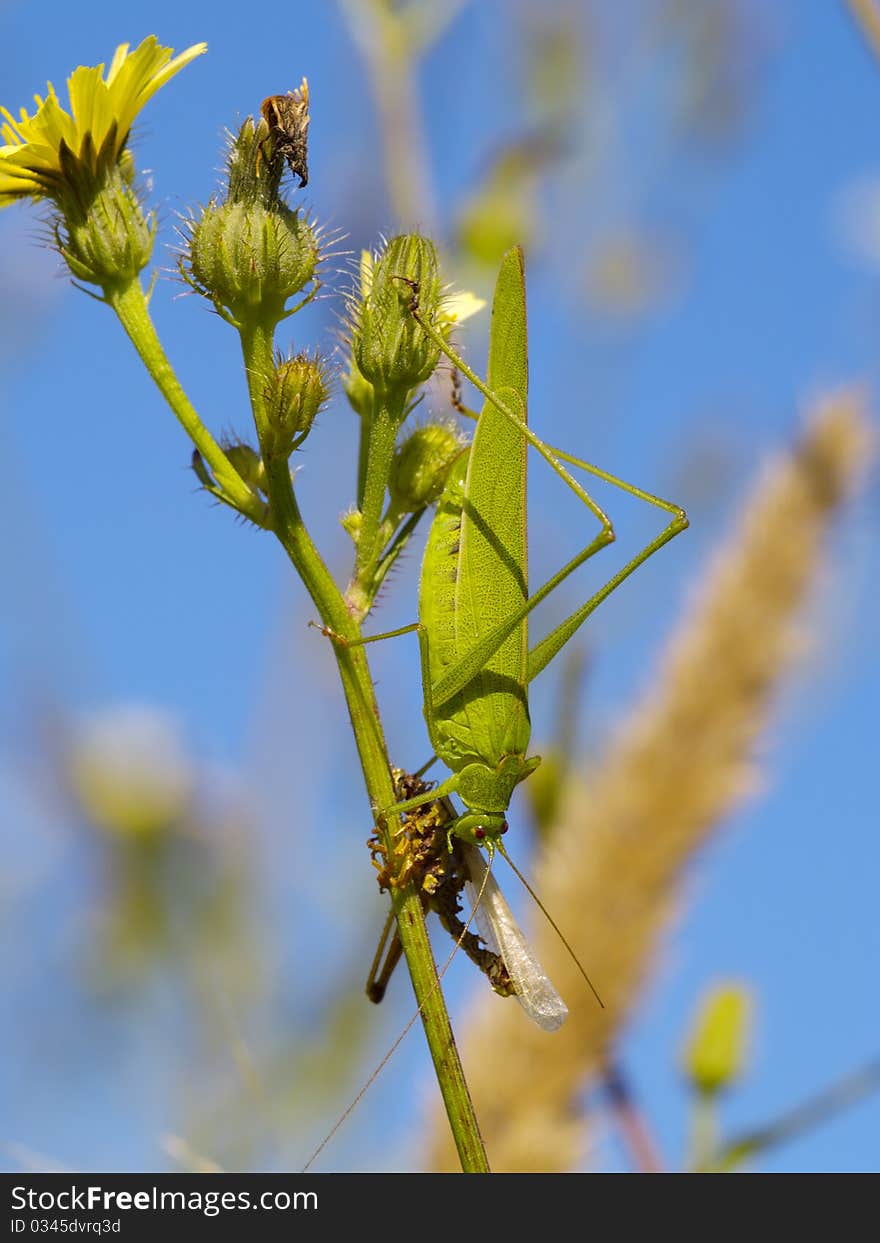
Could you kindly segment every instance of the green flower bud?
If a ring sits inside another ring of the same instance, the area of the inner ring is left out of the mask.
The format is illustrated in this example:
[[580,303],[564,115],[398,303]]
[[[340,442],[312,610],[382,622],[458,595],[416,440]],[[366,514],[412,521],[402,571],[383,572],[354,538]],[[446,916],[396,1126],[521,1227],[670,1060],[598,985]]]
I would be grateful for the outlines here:
[[685,1049],[684,1062],[686,1075],[697,1090],[705,1094],[713,1094],[727,1086],[741,1073],[745,1060],[751,1006],[749,993],[742,986],[734,984],[714,988],[703,998]]
[[[132,183],[133,165],[130,160],[107,169],[100,182],[86,186],[82,173],[78,178],[72,172],[61,203],[63,214],[56,223],[55,235],[58,248],[73,275],[80,280],[103,287],[118,283],[125,284],[133,280],[149,261],[152,253],[156,224],[153,213],[145,214]],[[63,164],[66,157],[64,148],[61,155]]]
[[439,499],[451,468],[461,451],[462,442],[454,426],[447,423],[429,423],[414,430],[395,451],[389,481],[389,488],[392,504],[401,512],[414,512],[434,503]]
[[248,117],[235,138],[231,141],[227,161],[228,190],[227,201],[248,204],[259,203],[268,208],[276,207],[280,202],[279,193],[283,164],[265,157],[271,141],[269,124],[262,118],[255,124],[253,118]]
[[231,464],[253,494],[254,504],[246,515],[217,482],[198,450],[192,452],[191,467],[202,487],[218,500],[234,509],[259,527],[269,527],[269,513],[266,472],[263,460],[255,449],[243,442],[224,442],[222,447]]
[[302,353],[290,358],[277,358],[275,370],[268,379],[265,392],[267,425],[263,446],[268,454],[287,458],[305,440],[320,409],[330,395],[325,368],[318,358]]
[[258,452],[248,444],[243,442],[223,443],[223,449],[232,465],[246,484],[254,491],[266,494],[266,479],[264,463]]
[[441,310],[441,292],[436,248],[430,240],[419,235],[404,235],[392,238],[373,266],[368,289],[353,311],[352,356],[363,378],[381,391],[408,390],[430,378],[439,360],[439,348],[426,334],[413,314],[414,300],[421,317],[433,325]]
[[192,278],[198,287],[240,323],[255,320],[276,323],[284,316],[286,301],[304,288],[314,275],[319,256],[319,247],[314,229],[301,214],[280,205],[271,210],[260,204],[229,201],[224,204],[210,203],[199,219],[190,223],[189,264]]
[[356,547],[359,541],[362,524],[362,516],[361,511],[355,508],[348,511],[340,517],[340,522],[343,528],[348,534]]

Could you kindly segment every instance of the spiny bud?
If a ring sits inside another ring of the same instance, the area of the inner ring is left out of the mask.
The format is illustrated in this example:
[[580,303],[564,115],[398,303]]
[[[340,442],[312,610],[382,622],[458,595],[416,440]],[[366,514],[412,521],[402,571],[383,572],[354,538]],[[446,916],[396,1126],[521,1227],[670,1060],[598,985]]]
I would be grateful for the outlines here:
[[[71,175],[65,196],[63,217],[55,226],[55,237],[59,250],[75,278],[104,287],[118,283],[125,284],[133,280],[149,261],[152,251],[156,225],[153,213],[145,214],[132,183],[133,164],[129,161],[108,168],[100,186],[79,187],[75,176]],[[62,143],[61,160],[63,165],[68,157]]]
[[281,205],[269,209],[259,203],[229,201],[224,204],[210,203],[200,218],[189,225],[189,265],[193,282],[240,323],[255,320],[275,324],[284,316],[287,301],[302,290],[313,277],[319,258],[319,245],[314,229],[302,215]]
[[256,203],[271,208],[279,204],[279,191],[283,165],[266,158],[266,152],[270,143],[270,127],[262,117],[255,125],[253,118],[247,117],[238,134],[230,140],[227,162],[228,189],[227,201],[249,204]]
[[359,541],[362,524],[362,513],[354,507],[342,515],[340,519],[341,524],[356,546]]
[[225,441],[221,446],[231,465],[253,494],[253,503],[246,514],[218,483],[198,450],[192,452],[191,467],[202,487],[218,500],[234,509],[256,525],[264,528],[268,526],[269,514],[267,482],[265,466],[258,452],[247,443],[235,441]]
[[254,491],[266,495],[267,485],[264,463],[258,452],[249,444],[242,442],[224,442],[222,446],[230,462],[245,483]]
[[685,1050],[684,1063],[687,1077],[699,1091],[706,1094],[714,1094],[731,1083],[741,1072],[744,1065],[751,1007],[749,993],[742,986],[733,984],[716,987],[703,998]]
[[439,360],[439,348],[426,334],[413,313],[415,307],[422,318],[433,325],[441,309],[441,294],[437,254],[433,242],[419,235],[403,235],[391,239],[373,266],[368,288],[353,311],[352,356],[363,378],[381,391],[408,390],[430,378]]
[[265,392],[267,419],[267,428],[264,440],[265,451],[274,456],[287,458],[304,441],[321,407],[327,400],[329,393],[326,371],[319,358],[301,353],[293,357],[277,359],[275,369],[268,378]]
[[213,200],[197,219],[187,222],[188,266],[185,278],[240,324],[254,320],[275,325],[284,315],[287,301],[305,288],[313,277],[321,253],[315,228],[300,212],[290,210],[279,197],[282,162],[267,157],[272,151],[271,128],[263,117],[256,123],[249,116],[231,142],[227,162],[228,191],[224,202]]
[[439,499],[452,466],[462,450],[462,442],[454,426],[448,423],[429,423],[414,430],[395,451],[389,481],[389,488],[392,504],[402,512],[414,512],[434,503]]

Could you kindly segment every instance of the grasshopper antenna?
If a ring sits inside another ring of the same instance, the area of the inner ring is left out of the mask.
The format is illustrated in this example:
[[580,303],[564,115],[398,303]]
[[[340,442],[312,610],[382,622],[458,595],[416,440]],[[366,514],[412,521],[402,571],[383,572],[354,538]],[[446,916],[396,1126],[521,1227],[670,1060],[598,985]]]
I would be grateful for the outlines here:
[[495,843],[496,847],[557,934],[560,940],[586,982],[593,995],[601,1008],[605,1010],[605,1005],[592,981],[574,951],[571,945],[541,900],[524,875],[514,863],[503,844],[500,840]]
[[491,870],[491,858],[473,907],[462,931],[438,974],[436,982],[423,1002],[411,1017],[384,1056],[332,1128],[312,1153],[300,1172],[305,1173],[311,1166],[357,1106],[388,1063],[421,1014],[428,999],[435,993],[463,942],[482,900]]
[[423,766],[415,772],[412,776],[414,780],[420,780],[424,775],[437,761],[437,755],[433,754]]

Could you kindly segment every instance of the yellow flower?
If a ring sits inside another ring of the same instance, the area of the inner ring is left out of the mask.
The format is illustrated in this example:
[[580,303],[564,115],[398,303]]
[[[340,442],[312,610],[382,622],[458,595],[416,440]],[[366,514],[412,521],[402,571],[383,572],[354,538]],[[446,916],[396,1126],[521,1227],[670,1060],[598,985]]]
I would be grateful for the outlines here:
[[105,77],[103,64],[93,67],[78,67],[68,80],[70,112],[64,110],[50,82],[46,100],[35,95],[36,111],[31,117],[23,107],[18,119],[1,106],[0,113],[5,123],[0,126],[0,207],[24,197],[57,199],[76,170],[94,176],[121,160],[133,121],[150,98],[184,66],[207,49],[206,43],[198,43],[172,59],[174,50],[160,46],[151,34],[130,54],[128,44],[119,45]]
[[751,998],[747,989],[736,983],[718,985],[707,992],[702,999],[684,1053],[685,1071],[692,1084],[703,1093],[714,1093],[725,1087],[741,1073],[746,1059],[746,1048],[750,1024]]

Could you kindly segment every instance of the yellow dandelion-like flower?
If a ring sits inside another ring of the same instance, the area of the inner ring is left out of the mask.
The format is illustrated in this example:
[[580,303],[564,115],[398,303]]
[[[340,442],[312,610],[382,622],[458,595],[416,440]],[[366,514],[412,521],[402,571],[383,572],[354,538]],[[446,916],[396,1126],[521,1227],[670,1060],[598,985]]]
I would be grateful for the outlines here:
[[121,160],[134,119],[150,98],[189,62],[207,50],[205,42],[194,45],[176,57],[151,34],[131,53],[128,44],[119,45],[105,76],[105,66],[78,67],[68,79],[70,112],[64,110],[50,82],[46,99],[35,95],[36,111],[31,117],[23,107],[18,118],[0,106],[2,144],[0,148],[0,208],[24,197],[58,199],[75,169],[94,176]]

